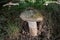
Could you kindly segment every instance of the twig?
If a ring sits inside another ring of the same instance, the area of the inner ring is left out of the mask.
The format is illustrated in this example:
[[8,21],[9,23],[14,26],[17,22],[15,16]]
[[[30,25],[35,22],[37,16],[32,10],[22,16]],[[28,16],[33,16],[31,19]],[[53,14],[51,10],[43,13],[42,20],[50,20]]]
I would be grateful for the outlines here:
[[7,6],[18,5],[20,4],[18,3],[14,3],[10,2],[8,3],[3,5],[3,7]]
[[53,3],[60,4],[60,2],[56,1],[47,1],[42,5],[46,5],[46,6],[51,3]]

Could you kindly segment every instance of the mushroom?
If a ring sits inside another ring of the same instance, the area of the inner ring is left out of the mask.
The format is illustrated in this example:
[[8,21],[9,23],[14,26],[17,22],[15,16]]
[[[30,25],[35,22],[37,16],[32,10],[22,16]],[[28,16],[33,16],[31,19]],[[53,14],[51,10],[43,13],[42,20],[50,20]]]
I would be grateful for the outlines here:
[[29,30],[29,31],[32,37],[33,36],[37,36],[38,31],[37,28],[37,22],[39,21],[43,21],[43,17],[42,14],[41,14],[36,10],[28,9],[30,10],[26,10],[20,14],[20,18],[25,21],[28,22]]

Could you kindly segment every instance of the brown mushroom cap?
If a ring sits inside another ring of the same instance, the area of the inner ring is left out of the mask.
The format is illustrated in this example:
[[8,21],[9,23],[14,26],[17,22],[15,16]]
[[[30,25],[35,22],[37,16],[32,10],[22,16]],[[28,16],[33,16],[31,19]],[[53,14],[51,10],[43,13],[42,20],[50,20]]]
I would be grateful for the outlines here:
[[39,12],[36,10],[31,10],[33,9],[29,10],[25,10],[25,11],[21,13],[20,18],[25,21],[42,21],[43,19],[43,15]]

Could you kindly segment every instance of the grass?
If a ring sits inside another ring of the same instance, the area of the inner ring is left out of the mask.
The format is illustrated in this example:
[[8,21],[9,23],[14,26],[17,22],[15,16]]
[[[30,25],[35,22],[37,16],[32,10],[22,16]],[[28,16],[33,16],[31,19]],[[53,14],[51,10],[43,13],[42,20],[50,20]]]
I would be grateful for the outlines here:
[[17,38],[17,40],[20,34],[20,32],[19,34],[20,30],[18,26],[16,24],[8,22],[7,27],[8,25],[8,29],[6,30],[9,36],[9,38],[13,39]]

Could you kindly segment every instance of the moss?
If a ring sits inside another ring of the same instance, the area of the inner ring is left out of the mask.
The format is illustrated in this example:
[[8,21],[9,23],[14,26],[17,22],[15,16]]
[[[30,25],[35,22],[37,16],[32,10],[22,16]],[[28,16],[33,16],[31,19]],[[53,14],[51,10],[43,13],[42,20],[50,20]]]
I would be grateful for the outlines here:
[[39,18],[44,16],[40,13],[36,13],[36,14],[31,16],[31,18]]

